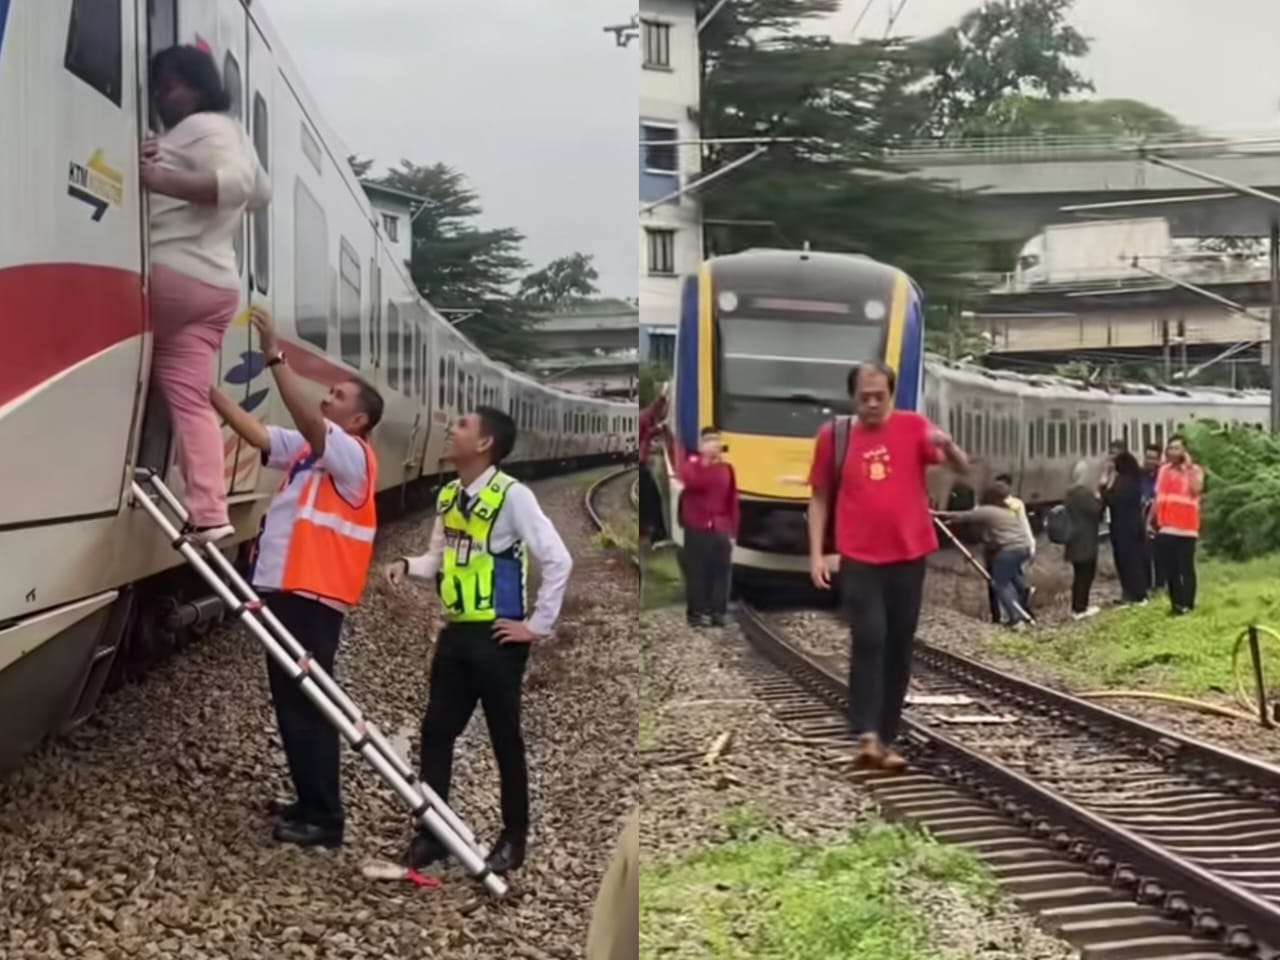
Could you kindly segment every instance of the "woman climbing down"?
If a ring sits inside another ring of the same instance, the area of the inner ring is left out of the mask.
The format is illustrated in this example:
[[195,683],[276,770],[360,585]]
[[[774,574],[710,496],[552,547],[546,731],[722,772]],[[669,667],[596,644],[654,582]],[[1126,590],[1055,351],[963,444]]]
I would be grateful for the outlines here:
[[157,53],[151,62],[151,89],[165,133],[142,143],[141,180],[150,193],[151,268],[149,298],[153,340],[152,374],[167,402],[180,449],[191,531],[203,542],[214,542],[234,533],[227,513],[223,439],[219,422],[209,402],[215,358],[239,304],[241,284],[234,243],[245,210],[258,210],[269,202],[272,190],[255,151],[239,123],[228,112],[232,106],[211,55],[193,46],[175,46]]

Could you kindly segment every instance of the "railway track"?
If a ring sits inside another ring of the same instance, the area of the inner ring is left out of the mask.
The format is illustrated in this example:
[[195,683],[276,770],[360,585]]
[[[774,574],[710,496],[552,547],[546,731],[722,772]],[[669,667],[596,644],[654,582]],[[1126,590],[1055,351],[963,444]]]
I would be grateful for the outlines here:
[[[607,473],[592,483],[588,488],[584,497],[584,509],[590,521],[597,531],[603,532],[610,527],[608,515],[612,510],[603,503],[607,495],[616,495],[622,506],[629,509],[633,503],[631,486],[627,485],[626,490],[622,490],[624,480],[628,475],[636,472],[637,466],[632,464]],[[630,557],[633,564],[638,568],[639,562],[637,552],[631,551]],[[611,509],[621,511],[616,502]]]
[[[941,840],[964,844],[988,862],[1001,883],[1051,930],[1080,946],[1088,960],[1203,960],[1232,956],[1276,960],[1280,955],[1280,768],[1160,728],[938,649],[921,646],[908,702],[903,749],[912,766],[904,777],[859,774],[889,813],[920,823]],[[843,663],[805,651],[758,612],[744,606],[738,617],[749,641],[760,654],[750,677],[758,692],[810,742],[853,756],[844,716],[848,696]]]

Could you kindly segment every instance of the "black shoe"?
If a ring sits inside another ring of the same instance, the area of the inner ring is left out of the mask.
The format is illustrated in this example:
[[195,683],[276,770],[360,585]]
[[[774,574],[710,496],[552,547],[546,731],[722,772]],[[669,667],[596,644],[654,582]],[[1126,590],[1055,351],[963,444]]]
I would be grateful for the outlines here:
[[277,823],[273,835],[278,842],[293,844],[302,847],[322,846],[331,849],[341,846],[343,841],[343,828],[326,827],[294,820],[282,820]]
[[524,864],[526,844],[524,840],[512,840],[501,836],[486,858],[486,865],[491,872],[498,874],[504,874],[520,868]]
[[725,615],[712,615],[710,619],[710,625],[717,628],[723,628],[726,624]]
[[419,831],[414,837],[405,856],[406,866],[419,871],[432,864],[447,859],[449,855],[447,848],[433,835],[424,831]]
[[296,820],[300,812],[300,803],[296,801],[289,801],[282,798],[274,798],[267,802],[267,813],[273,817],[283,820]]

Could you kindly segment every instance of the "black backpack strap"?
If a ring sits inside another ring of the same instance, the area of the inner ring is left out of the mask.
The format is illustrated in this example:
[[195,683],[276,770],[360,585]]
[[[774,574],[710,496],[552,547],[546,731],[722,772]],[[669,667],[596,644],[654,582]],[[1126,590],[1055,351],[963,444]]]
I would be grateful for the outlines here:
[[836,416],[833,421],[833,476],[830,491],[830,503],[834,504],[843,474],[843,469],[848,450],[851,427],[854,418],[849,416]]

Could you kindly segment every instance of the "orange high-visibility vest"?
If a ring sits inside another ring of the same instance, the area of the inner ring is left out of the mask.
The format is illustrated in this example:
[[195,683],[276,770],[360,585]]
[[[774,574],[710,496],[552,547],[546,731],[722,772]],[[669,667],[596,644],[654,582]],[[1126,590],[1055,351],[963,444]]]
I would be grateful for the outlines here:
[[[357,438],[366,452],[366,496],[360,505],[352,506],[339,494],[332,478],[320,467],[309,471],[299,492],[279,589],[292,592],[308,593],[354,605],[362,594],[373,557],[376,528],[376,457],[371,445],[361,438]],[[310,455],[309,444],[299,452],[290,466]],[[287,470],[281,489],[287,486],[289,474]]]
[[1157,531],[1177,534],[1198,535],[1200,515],[1199,497],[1191,493],[1190,470],[1175,470],[1170,464],[1161,466],[1157,478],[1155,496],[1155,514]]

